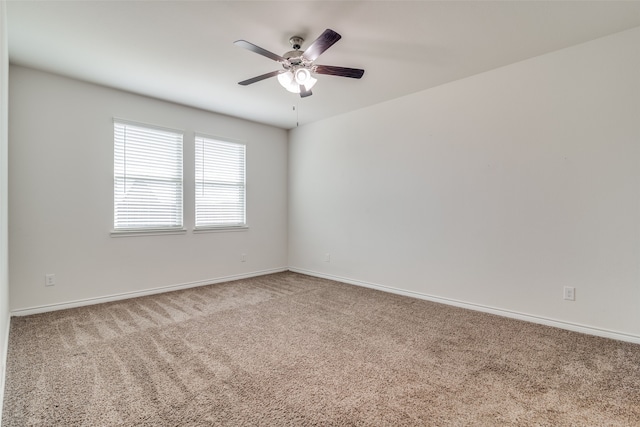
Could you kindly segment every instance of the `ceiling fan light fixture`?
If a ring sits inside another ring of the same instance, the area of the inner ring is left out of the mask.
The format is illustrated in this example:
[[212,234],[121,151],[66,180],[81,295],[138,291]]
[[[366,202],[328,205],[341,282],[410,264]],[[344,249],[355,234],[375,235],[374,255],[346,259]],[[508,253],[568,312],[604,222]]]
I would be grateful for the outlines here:
[[307,91],[311,90],[317,81],[311,74],[309,70],[305,68],[298,68],[292,71],[291,70],[278,74],[277,78],[280,84],[288,91],[296,94],[300,93],[300,87],[301,85],[305,87]]

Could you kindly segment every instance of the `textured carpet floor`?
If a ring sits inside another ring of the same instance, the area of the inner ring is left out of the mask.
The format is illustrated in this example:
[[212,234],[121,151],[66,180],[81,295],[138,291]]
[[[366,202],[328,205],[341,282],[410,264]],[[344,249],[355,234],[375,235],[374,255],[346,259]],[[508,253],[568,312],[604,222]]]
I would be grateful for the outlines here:
[[117,302],[12,319],[11,324],[3,420],[4,426],[85,426],[334,425],[399,426],[403,425],[640,426],[640,346],[589,336],[286,272],[267,276]]

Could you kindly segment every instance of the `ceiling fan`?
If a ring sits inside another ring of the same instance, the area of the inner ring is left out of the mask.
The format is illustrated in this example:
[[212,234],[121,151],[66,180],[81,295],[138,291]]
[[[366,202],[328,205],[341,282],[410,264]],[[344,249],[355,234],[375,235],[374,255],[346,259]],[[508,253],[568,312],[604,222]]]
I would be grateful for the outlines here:
[[321,74],[359,79],[363,76],[365,70],[359,69],[315,64],[314,61],[324,52],[341,38],[340,34],[330,29],[326,29],[306,50],[302,51],[300,49],[304,39],[298,36],[294,36],[289,39],[293,50],[285,53],[281,56],[271,52],[244,40],[236,40],[234,44],[264,56],[281,64],[284,69],[274,71],[239,82],[238,84],[245,86],[276,76],[280,84],[290,92],[299,93],[302,98],[312,95],[311,89],[317,81],[312,74]]

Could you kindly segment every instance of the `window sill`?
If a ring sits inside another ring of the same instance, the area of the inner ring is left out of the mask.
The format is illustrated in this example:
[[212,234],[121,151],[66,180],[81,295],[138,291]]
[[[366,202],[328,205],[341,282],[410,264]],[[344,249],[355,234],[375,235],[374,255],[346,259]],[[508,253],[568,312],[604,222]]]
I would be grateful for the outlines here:
[[185,229],[151,229],[147,230],[112,230],[110,233],[111,237],[135,237],[140,236],[163,235],[186,234],[187,230]]
[[246,226],[230,226],[208,227],[193,228],[193,233],[204,233],[229,232],[246,231],[250,228]]

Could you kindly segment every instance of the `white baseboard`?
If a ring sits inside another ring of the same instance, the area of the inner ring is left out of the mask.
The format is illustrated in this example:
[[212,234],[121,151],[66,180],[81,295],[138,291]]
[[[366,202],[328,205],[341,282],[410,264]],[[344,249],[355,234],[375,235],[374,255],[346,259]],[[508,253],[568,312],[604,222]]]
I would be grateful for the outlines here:
[[316,277],[323,278],[357,286],[365,287],[382,291],[416,298],[449,305],[492,314],[558,328],[581,333],[633,343],[640,344],[640,336],[623,333],[589,326],[522,313],[467,302],[425,294],[353,279],[293,267],[289,267],[290,271]]
[[77,300],[69,302],[59,303],[12,310],[10,316],[23,316],[48,312],[103,303],[138,297],[203,286],[219,283],[271,274],[280,272],[287,271],[288,267],[281,267],[272,269],[257,271],[235,275],[226,276],[198,281],[166,286],[158,287],[145,290],[120,293],[100,297]]
[[[23,316],[96,304],[144,296],[242,279],[291,270],[290,271],[349,284],[378,290],[449,305],[502,316],[591,335],[640,344],[640,336],[558,320],[462,301],[392,287],[313,271],[294,267],[282,267],[278,268],[215,278],[194,282],[159,287],[140,291],[128,292],[99,297],[14,310],[11,311],[11,316]],[[3,390],[4,382],[4,371],[0,380],[0,394]],[[5,354],[0,356],[6,365],[6,352],[8,345],[8,341],[5,343]],[[8,331],[4,339],[8,340]]]

